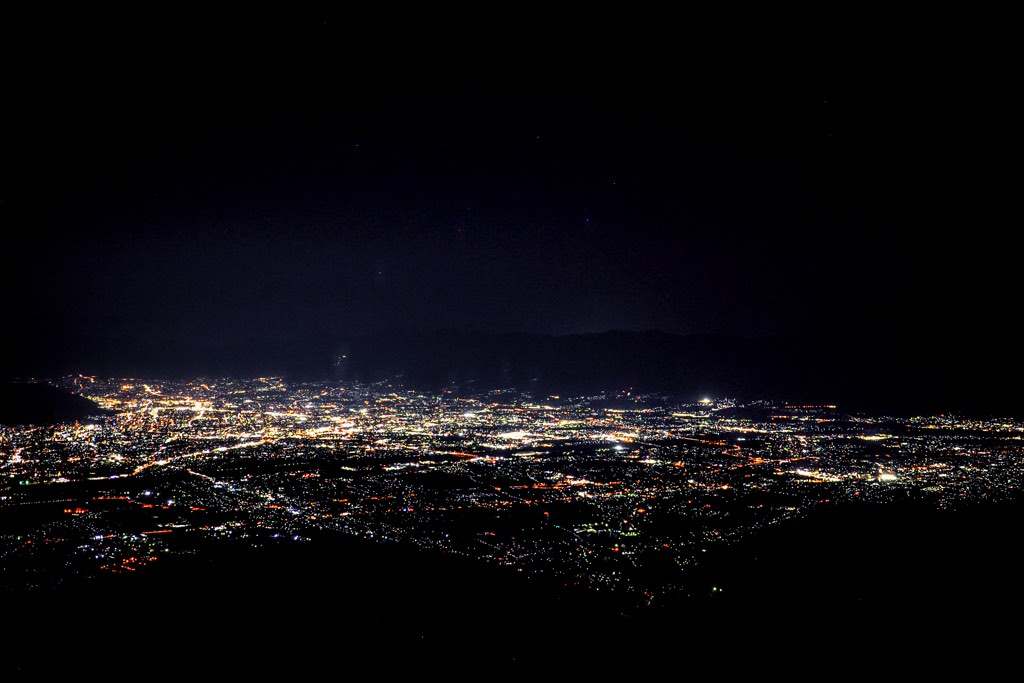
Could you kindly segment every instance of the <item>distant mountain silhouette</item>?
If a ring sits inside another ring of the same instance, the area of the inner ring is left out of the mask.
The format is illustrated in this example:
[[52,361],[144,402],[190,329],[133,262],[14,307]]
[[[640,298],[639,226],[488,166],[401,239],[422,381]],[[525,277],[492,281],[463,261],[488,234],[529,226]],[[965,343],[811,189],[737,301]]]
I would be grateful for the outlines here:
[[760,337],[733,335],[680,335],[651,331],[572,335],[494,334],[455,331],[383,334],[347,337],[322,336],[283,341],[254,340],[246,343],[216,347],[125,339],[76,339],[42,340],[6,357],[0,374],[45,376],[80,372],[107,376],[174,377],[283,375],[293,380],[334,379],[367,382],[386,380],[426,390],[449,389],[466,395],[501,387],[517,387],[539,396],[623,391],[668,392],[690,399],[705,395],[838,404],[846,408],[908,413],[956,411],[983,414],[1024,415],[1024,396],[1016,390],[1024,376],[1023,368],[1004,362],[1015,355],[1011,340],[977,336],[936,339],[869,329],[853,328],[810,335]]
[[51,424],[86,420],[87,418],[104,414],[106,411],[90,400],[46,384],[30,383],[21,384],[0,384],[0,424],[8,425],[31,424]]

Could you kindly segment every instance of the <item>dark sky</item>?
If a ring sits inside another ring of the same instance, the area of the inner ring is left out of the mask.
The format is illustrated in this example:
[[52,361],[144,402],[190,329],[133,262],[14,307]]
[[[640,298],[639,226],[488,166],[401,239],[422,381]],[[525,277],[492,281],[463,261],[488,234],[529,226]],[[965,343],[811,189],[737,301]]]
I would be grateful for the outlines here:
[[498,33],[393,35],[379,29],[367,38],[359,22],[343,16],[260,16],[231,19],[164,18],[12,23],[5,28],[2,189],[6,307],[21,336],[46,339],[69,334],[128,336],[202,344],[433,329],[565,333],[654,328],[678,333],[799,334],[855,327],[889,338],[976,340],[981,330],[1001,330],[1017,308],[1016,257],[1000,232],[1013,227],[1004,170],[1007,85],[998,76],[999,54],[968,48],[952,36],[897,35],[897,49],[880,54],[873,40],[836,41],[827,31],[809,41],[699,39],[701,27],[625,26],[585,35]]

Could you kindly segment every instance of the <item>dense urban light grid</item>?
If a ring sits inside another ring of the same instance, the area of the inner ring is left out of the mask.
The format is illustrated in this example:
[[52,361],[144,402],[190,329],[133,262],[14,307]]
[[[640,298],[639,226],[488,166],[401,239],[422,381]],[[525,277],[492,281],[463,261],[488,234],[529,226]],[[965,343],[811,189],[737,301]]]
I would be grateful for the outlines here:
[[164,382],[73,376],[55,382],[96,401],[109,413],[71,425],[3,427],[0,433],[0,474],[5,484],[0,502],[8,523],[0,539],[6,587],[50,587],[70,579],[143,571],[170,555],[195,553],[210,543],[230,539],[259,547],[345,534],[454,553],[588,590],[614,591],[641,605],[690,592],[688,577],[706,551],[830,503],[916,501],[939,508],[1010,499],[1021,486],[1024,421],[933,416],[909,418],[846,414],[835,405],[744,404],[712,396],[688,405],[665,395],[550,396],[540,401],[508,389],[463,398],[451,392],[424,393],[382,384],[293,383],[277,378]]

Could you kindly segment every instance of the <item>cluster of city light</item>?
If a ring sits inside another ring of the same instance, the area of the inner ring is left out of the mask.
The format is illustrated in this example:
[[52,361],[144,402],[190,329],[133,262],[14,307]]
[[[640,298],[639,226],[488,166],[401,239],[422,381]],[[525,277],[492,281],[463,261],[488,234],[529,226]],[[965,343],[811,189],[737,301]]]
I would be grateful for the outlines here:
[[[916,498],[934,506],[948,506],[1012,496],[1023,480],[1024,424],[1006,419],[983,421],[944,416],[903,419],[842,413],[834,406],[799,406],[703,399],[691,404],[660,395],[531,396],[507,389],[462,397],[451,391],[424,393],[386,385],[290,384],[278,378],[168,382],[72,377],[58,383],[92,399],[110,412],[93,421],[68,425],[0,428],[0,514],[32,522],[5,525],[0,544],[12,582],[42,551],[63,558],[58,569],[38,581],[59,581],[63,575],[137,571],[169,553],[197,553],[209,543],[241,539],[255,545],[297,541],[337,533],[439,549],[538,574],[553,574],[579,585],[635,591],[648,598],[678,589],[710,545],[732,542],[826,504]],[[658,556],[679,570],[676,578],[648,573],[646,564]]]

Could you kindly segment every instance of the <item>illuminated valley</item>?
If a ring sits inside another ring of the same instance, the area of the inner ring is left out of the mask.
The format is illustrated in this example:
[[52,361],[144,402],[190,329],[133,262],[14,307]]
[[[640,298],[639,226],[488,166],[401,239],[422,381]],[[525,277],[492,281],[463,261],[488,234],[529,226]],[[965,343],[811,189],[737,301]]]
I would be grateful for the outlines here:
[[385,384],[291,383],[276,379],[158,382],[77,376],[53,382],[97,402],[107,413],[73,425],[0,427],[0,545],[6,589],[47,589],[69,580],[147,572],[170,557],[200,554],[212,544],[233,542],[258,547],[308,543],[345,535],[453,554],[586,591],[609,591],[642,606],[693,591],[689,578],[707,551],[754,536],[768,527],[834,504],[914,502],[938,509],[1014,498],[1024,477],[1024,423],[1009,419],[975,420],[947,416],[904,418],[847,414],[835,406],[803,406],[710,399],[684,404],[664,395],[550,396],[540,400],[510,390],[467,396],[413,392]]

